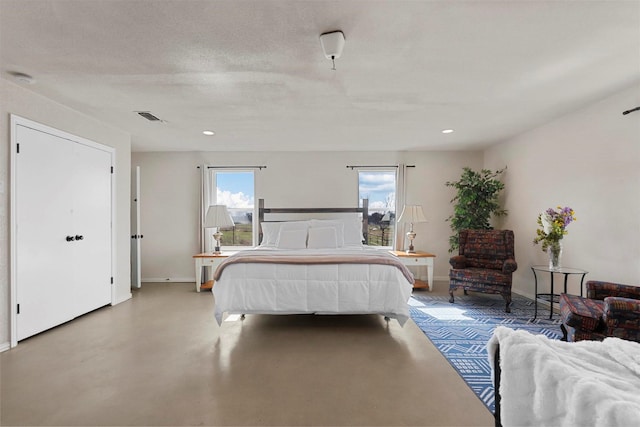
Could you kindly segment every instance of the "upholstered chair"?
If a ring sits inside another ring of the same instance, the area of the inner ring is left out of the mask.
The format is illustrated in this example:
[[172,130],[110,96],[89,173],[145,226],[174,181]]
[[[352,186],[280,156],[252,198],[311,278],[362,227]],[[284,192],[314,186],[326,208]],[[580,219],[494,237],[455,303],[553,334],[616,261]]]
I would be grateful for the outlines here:
[[562,322],[563,340],[568,341],[593,340],[602,340],[607,337],[615,337],[640,342],[640,287],[601,281],[588,281],[586,285],[587,291],[586,298],[568,294],[561,294],[559,303]]
[[462,230],[459,234],[459,254],[450,258],[451,269],[449,274],[450,280],[449,292],[450,296],[450,302],[454,303],[454,291],[462,286],[466,295],[468,290],[501,295],[505,301],[505,312],[510,313],[512,278],[512,274],[517,268],[514,252],[514,234],[512,230]]

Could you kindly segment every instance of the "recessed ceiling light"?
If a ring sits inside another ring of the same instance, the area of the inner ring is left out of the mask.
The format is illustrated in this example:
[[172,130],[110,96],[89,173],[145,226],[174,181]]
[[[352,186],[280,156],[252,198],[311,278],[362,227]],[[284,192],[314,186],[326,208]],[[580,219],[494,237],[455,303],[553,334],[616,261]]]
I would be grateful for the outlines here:
[[215,135],[215,132],[210,130],[204,130],[202,133],[205,135],[210,136]]
[[444,134],[448,134],[454,132],[454,130],[452,129],[445,129],[441,131]]

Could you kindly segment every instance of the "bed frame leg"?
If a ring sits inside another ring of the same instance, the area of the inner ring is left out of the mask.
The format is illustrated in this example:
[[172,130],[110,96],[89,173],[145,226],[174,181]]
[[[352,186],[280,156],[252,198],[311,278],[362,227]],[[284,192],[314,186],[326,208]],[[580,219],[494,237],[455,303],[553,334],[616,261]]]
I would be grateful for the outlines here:
[[245,314],[241,314],[240,319],[243,320],[245,319]]
[[389,323],[391,319],[387,316],[384,316],[384,320],[388,323]]

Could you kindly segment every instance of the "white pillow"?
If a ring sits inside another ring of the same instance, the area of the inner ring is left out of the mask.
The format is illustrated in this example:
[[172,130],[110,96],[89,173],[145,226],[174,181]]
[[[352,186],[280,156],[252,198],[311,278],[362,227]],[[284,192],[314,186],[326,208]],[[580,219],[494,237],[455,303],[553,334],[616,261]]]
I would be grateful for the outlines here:
[[282,249],[305,249],[307,242],[307,228],[293,229],[288,230],[283,228],[281,228],[276,246],[277,248]]
[[328,248],[333,249],[339,247],[337,237],[337,231],[335,227],[311,227],[308,231],[308,238],[307,247],[310,249],[323,249]]
[[337,246],[334,247],[343,247],[345,243],[344,240],[344,222],[340,220],[324,220],[312,219],[310,223],[310,230],[314,228],[320,228],[331,227],[335,229]]
[[305,230],[309,227],[310,221],[305,221],[276,222],[263,222],[261,223],[263,234],[263,239],[259,246],[275,247],[277,246],[278,238],[281,229],[305,229]]
[[263,236],[261,241],[260,246],[270,246],[274,247],[276,245],[280,229],[280,222],[262,222],[261,224]]
[[348,246],[362,246],[363,237],[362,232],[362,223],[360,219],[356,217],[350,217],[352,218],[347,218],[331,220],[312,220],[312,226],[325,226],[329,225],[333,226],[333,223],[339,222],[338,223],[342,224],[342,229],[338,231],[338,241],[339,247]]
[[349,219],[344,219],[344,246],[361,246],[364,239],[362,231],[362,221],[358,218],[353,218]]

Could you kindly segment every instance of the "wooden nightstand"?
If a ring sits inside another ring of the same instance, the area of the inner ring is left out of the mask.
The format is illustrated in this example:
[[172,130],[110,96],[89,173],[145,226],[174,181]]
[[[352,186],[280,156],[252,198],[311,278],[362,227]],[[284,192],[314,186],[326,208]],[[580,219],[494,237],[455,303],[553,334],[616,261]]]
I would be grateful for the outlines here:
[[406,266],[427,266],[427,282],[416,279],[414,285],[414,289],[425,288],[432,292],[433,287],[433,273],[434,259],[436,255],[430,253],[419,251],[412,253],[408,253],[405,251],[389,251],[394,255],[398,257]]
[[235,254],[236,252],[227,251],[220,254],[206,253],[202,253],[192,256],[195,260],[196,291],[198,292],[202,289],[212,289],[214,280],[210,280],[201,285],[202,275],[202,267],[210,267],[212,274],[224,259],[231,255]]

